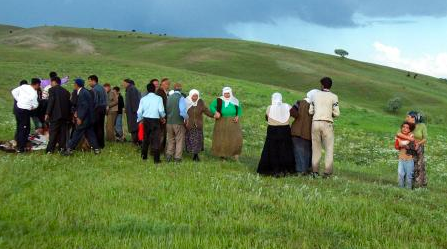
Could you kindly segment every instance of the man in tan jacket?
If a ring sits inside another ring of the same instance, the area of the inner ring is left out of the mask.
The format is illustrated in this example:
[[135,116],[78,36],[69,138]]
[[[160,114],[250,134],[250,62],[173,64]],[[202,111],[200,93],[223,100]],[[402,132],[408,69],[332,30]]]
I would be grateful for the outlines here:
[[333,172],[333,166],[334,130],[333,126],[334,118],[340,115],[338,100],[338,96],[330,92],[332,85],[332,81],[330,77],[321,78],[322,91],[316,92],[309,108],[309,114],[313,115],[312,122],[312,172],[313,177],[317,177],[319,174],[319,164],[322,152],[323,145],[326,153],[325,160],[325,166],[324,177],[329,177]]
[[104,84],[104,88],[107,94],[107,107],[106,112],[107,116],[106,133],[106,140],[109,141],[115,141],[115,129],[114,129],[117,116],[118,112],[118,96],[116,92],[115,91],[111,91],[111,86],[109,83],[105,83],[107,84]]

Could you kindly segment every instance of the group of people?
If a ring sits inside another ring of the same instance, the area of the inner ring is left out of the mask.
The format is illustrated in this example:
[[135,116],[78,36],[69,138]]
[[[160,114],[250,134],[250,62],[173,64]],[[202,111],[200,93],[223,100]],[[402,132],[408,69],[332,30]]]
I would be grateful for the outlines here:
[[[35,116],[41,116],[42,129],[48,129],[49,139],[46,149],[47,154],[54,153],[57,147],[63,155],[71,155],[82,141],[97,154],[105,147],[105,140],[112,141],[125,141],[122,127],[123,121],[123,114],[125,114],[129,132],[133,143],[141,148],[141,156],[143,160],[147,159],[150,146],[155,163],[161,162],[160,154],[164,153],[167,161],[181,162],[184,150],[193,154],[193,161],[200,161],[199,153],[204,150],[203,115],[215,119],[212,150],[214,155],[223,158],[234,157],[237,161],[242,149],[242,132],[239,121],[242,110],[238,100],[233,95],[231,88],[225,87],[221,96],[213,101],[209,107],[205,103],[200,97],[199,91],[194,89],[190,91],[188,96],[182,93],[182,87],[180,83],[175,83],[171,91],[169,78],[163,78],[160,83],[157,79],[152,79],[146,86],[147,91],[143,97],[132,79],[124,79],[122,85],[126,92],[125,99],[121,96],[119,87],[113,87],[108,83],[101,85],[97,76],[93,75],[88,77],[89,90],[85,86],[85,81],[80,78],[74,79],[72,94],[61,85],[68,82],[68,76],[62,80],[53,71],[48,85],[43,86],[48,96],[42,101],[42,79],[32,79],[31,85],[23,81],[19,86],[11,91],[14,98],[14,112],[17,124],[17,152],[21,153],[27,150],[28,138],[30,134],[30,120]],[[37,109],[43,109],[43,115],[35,115]]]
[[[337,95],[331,92],[332,82],[332,78],[326,77],[320,80],[321,86],[320,90],[315,89],[308,92],[304,99],[298,101],[292,106],[283,102],[281,93],[273,93],[271,105],[267,107],[266,114],[266,120],[268,123],[267,134],[260,161],[259,162],[257,172],[264,175],[281,176],[298,173],[304,175],[310,174],[314,177],[319,177],[319,166],[323,148],[325,151],[325,166],[323,177],[328,177],[332,175],[333,171],[334,131],[333,125],[334,119],[340,115]],[[289,121],[292,117],[294,120],[290,126]]]
[[[160,155],[164,153],[166,161],[181,162],[184,151],[191,153],[194,161],[200,161],[199,154],[204,148],[203,117],[207,117],[215,119],[211,151],[213,155],[222,158],[234,157],[237,161],[242,151],[243,139],[239,118],[242,114],[242,107],[229,86],[222,89],[222,96],[215,98],[208,107],[202,99],[199,91],[195,89],[190,90],[188,95],[184,94],[180,83],[175,83],[171,91],[169,78],[151,80],[146,87],[147,92],[142,95],[132,79],[124,79],[122,83],[126,93],[124,100],[119,87],[108,84],[100,85],[97,75],[88,76],[89,91],[85,86],[85,81],[77,77],[73,82],[73,90],[71,94],[61,85],[69,82],[68,77],[60,79],[55,72],[51,72],[49,80],[34,78],[29,85],[26,81],[21,81],[20,86],[12,90],[14,101],[14,112],[17,123],[15,139],[17,143],[17,152],[25,152],[30,132],[30,120],[33,119],[37,129],[44,129],[48,125],[49,137],[46,152],[50,154],[58,148],[63,155],[71,155],[81,141],[85,141],[97,155],[105,145],[105,141],[125,141],[122,125],[124,113],[132,143],[141,147],[141,158],[146,161],[150,152],[156,164],[161,162]],[[324,179],[333,174],[334,138],[334,119],[340,115],[337,95],[331,92],[332,78],[327,77],[320,79],[321,87],[308,92],[305,97],[292,106],[283,102],[281,93],[274,93],[265,115],[268,125],[266,138],[257,171],[261,175],[282,176],[299,173],[319,177],[319,166],[323,149],[325,150],[325,166],[323,174]],[[420,114],[414,111],[409,113],[396,137],[395,147],[399,150],[399,164],[398,168],[399,186],[411,188],[416,185],[422,187],[427,185],[425,170],[424,147],[427,141],[427,129]]]
[[[153,79],[147,86],[147,93],[139,102],[138,107],[133,115],[136,119],[134,131],[139,131],[142,138],[141,158],[147,161],[149,146],[154,157],[154,163],[160,163],[160,153],[165,152],[166,161],[181,162],[185,150],[193,155],[193,161],[200,161],[199,153],[204,150],[203,117],[205,116],[216,119],[213,134],[212,151],[213,155],[223,158],[233,157],[237,160],[242,151],[242,132],[239,121],[242,111],[239,101],[234,96],[230,87],[223,88],[222,95],[214,100],[208,108],[204,101],[200,97],[200,92],[195,89],[190,90],[188,97],[182,93],[182,86],[179,82],[174,84],[173,90],[169,91],[170,85],[169,79],[161,79],[160,87],[158,80]],[[138,128],[136,124],[140,124]]]

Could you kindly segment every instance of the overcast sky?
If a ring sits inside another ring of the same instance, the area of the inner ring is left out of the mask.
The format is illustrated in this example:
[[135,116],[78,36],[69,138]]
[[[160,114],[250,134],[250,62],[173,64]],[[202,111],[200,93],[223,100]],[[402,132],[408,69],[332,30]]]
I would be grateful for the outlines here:
[[335,48],[343,48],[350,52],[350,58],[401,68],[406,70],[415,71],[439,77],[447,77],[447,0],[268,0],[100,0],[0,0],[0,23],[29,27],[44,25],[56,25],[103,28],[126,30],[135,29],[146,32],[166,33],[170,35],[193,37],[230,37],[284,45],[331,54]]

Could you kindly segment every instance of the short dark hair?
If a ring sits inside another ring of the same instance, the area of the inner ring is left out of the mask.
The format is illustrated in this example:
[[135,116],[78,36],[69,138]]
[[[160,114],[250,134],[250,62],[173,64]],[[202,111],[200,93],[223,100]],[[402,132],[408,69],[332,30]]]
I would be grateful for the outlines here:
[[158,79],[154,79],[156,78],[152,79],[151,79],[149,83],[155,83],[153,82],[158,81]]
[[21,80],[19,84],[20,86],[23,85],[28,84],[28,81],[26,80]]
[[411,123],[406,121],[402,123],[401,127],[402,129],[404,125],[408,125],[411,133],[412,132],[413,132],[415,128],[415,124],[413,123]]
[[61,79],[60,78],[56,76],[57,77],[52,77],[51,80],[51,82],[55,82],[59,85],[61,85]]
[[95,75],[91,75],[87,78],[90,80],[97,82],[99,81],[98,77]]
[[49,73],[49,77],[52,78],[57,77],[58,76],[56,72],[53,71]]
[[40,85],[41,84],[41,80],[37,78],[32,78],[31,81],[31,85],[35,85],[39,84]]
[[321,79],[320,82],[325,89],[331,89],[332,85],[332,79],[329,77],[325,77]]
[[132,80],[128,78],[124,79],[123,81],[129,84],[132,84]]
[[154,84],[153,83],[149,83],[148,85],[147,83],[147,92],[150,93],[154,93],[155,92],[155,88],[156,88]]
[[106,83],[102,86],[106,87],[110,87],[112,86],[108,83]]
[[116,87],[113,87],[113,91],[114,90],[118,92],[120,92],[120,88],[118,86],[114,86]]

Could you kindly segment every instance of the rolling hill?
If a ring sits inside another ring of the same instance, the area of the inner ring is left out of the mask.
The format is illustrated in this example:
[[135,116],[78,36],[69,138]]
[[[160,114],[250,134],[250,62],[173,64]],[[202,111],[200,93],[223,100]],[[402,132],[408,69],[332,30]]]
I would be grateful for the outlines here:
[[[422,76],[414,80],[399,70],[302,50],[240,40],[180,38],[120,31],[58,27],[41,27],[25,29],[0,25],[0,141],[13,139],[15,127],[10,91],[20,80],[35,77],[46,78],[50,70],[74,78],[97,74],[101,82],[119,86],[124,78],[133,78],[141,91],[150,79],[168,77],[174,82],[182,82],[184,92],[192,88],[199,89],[206,104],[219,95],[223,86],[231,86],[242,104],[243,114],[241,121],[244,137],[243,153],[240,162],[215,158],[209,151],[214,123],[211,118],[204,121],[205,147],[201,163],[194,163],[186,153],[182,164],[164,163],[157,167],[140,159],[139,149],[127,143],[108,143],[99,156],[86,152],[76,152],[72,158],[35,152],[22,155],[0,153],[0,248],[375,248],[447,248],[447,206],[445,191],[447,187],[445,107],[447,85],[432,77]],[[291,103],[302,98],[307,90],[318,87],[318,79],[327,75],[335,79],[334,91],[341,99],[341,117],[335,121],[335,176],[329,179],[294,176],[282,178],[261,177],[255,173],[266,132],[265,109],[270,103],[272,92],[281,91],[286,102]],[[426,148],[428,187],[411,191],[397,188],[397,153],[393,147],[395,133],[408,109],[423,110],[429,117],[429,141]],[[387,100],[398,95],[403,99],[403,109],[397,114],[386,113]]]
[[332,77],[335,83],[334,90],[340,97],[342,104],[346,103],[381,112],[387,108],[388,100],[394,97],[401,97],[404,106],[398,116],[411,109],[424,112],[430,122],[439,123],[446,121],[447,114],[437,107],[447,105],[447,84],[435,78],[421,75],[416,79],[406,76],[407,72],[400,70],[308,51],[254,42],[224,39],[199,39],[170,37],[132,32],[56,27],[40,27],[28,29],[17,29],[10,33],[11,28],[2,27],[0,31],[0,44],[11,46],[21,49],[49,50],[64,53],[70,53],[84,56],[83,59],[99,57],[122,61],[132,61],[132,63],[147,63],[212,75],[266,84],[303,92],[318,86],[318,80],[324,76]]

